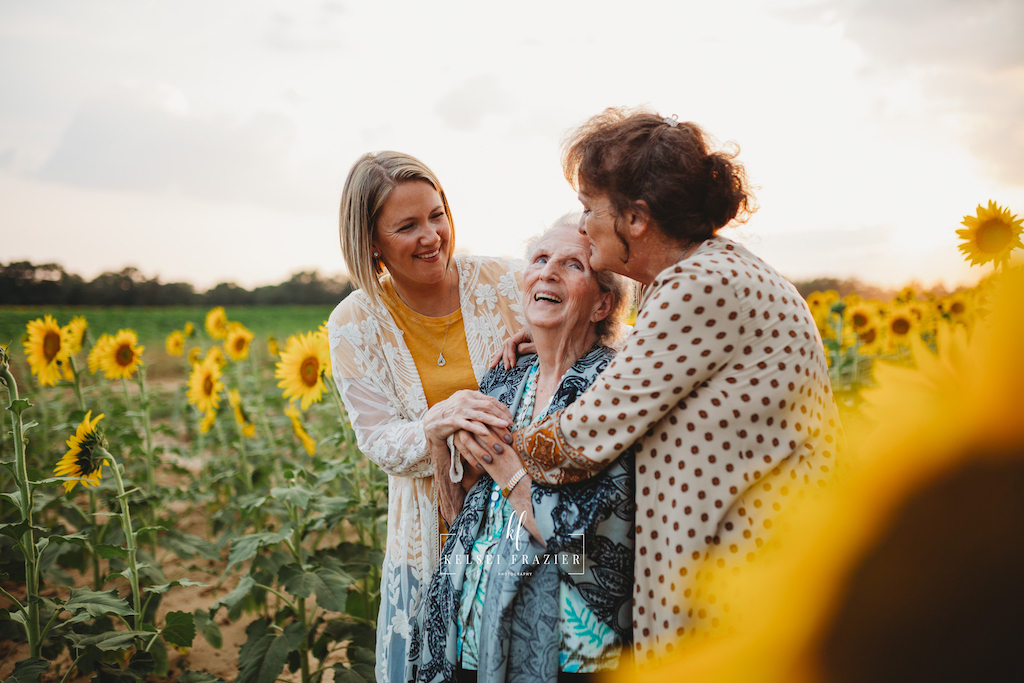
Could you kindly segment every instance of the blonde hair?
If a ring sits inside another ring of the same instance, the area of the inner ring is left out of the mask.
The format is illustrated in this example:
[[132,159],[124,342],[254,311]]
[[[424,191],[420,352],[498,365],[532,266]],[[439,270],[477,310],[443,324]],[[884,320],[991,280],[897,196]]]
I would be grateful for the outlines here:
[[384,290],[378,278],[384,270],[380,261],[371,256],[372,243],[379,216],[394,187],[404,182],[420,180],[428,182],[439,195],[451,228],[449,263],[454,252],[454,225],[450,209],[443,189],[435,174],[421,161],[407,154],[391,151],[365,153],[353,165],[344,184],[339,215],[339,230],[342,252],[350,275],[357,287],[378,303]]

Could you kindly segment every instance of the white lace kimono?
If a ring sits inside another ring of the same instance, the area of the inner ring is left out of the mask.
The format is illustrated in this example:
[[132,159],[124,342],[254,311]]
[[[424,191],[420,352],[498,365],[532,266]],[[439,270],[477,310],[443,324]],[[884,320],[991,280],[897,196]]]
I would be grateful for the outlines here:
[[[438,507],[422,421],[428,406],[416,367],[399,327],[383,304],[374,302],[363,291],[356,291],[341,302],[331,314],[328,325],[332,369],[362,452],[390,476],[386,548],[382,569],[381,602],[377,629],[376,674],[379,683],[405,680],[412,621],[438,558]],[[521,303],[522,262],[483,257],[457,256],[460,301],[471,362],[478,382],[488,368],[488,362],[505,340],[525,325]]]

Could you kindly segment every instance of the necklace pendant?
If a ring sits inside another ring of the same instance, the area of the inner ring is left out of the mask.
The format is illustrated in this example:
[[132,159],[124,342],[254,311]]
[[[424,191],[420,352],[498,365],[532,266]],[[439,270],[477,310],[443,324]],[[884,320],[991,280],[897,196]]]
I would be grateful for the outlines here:
[[444,357],[443,358],[443,353],[439,353],[439,355],[437,361],[437,366],[442,367],[446,365],[446,361]]

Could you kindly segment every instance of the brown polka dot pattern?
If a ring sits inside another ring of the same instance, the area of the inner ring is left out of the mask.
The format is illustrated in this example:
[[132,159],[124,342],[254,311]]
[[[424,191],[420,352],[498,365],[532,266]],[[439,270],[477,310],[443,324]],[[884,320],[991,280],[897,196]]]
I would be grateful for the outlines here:
[[716,546],[729,550],[717,555],[722,575],[741,570],[772,537],[775,518],[786,504],[827,483],[833,474],[842,433],[830,387],[822,343],[808,308],[793,286],[751,252],[727,239],[716,237],[705,242],[690,258],[661,272],[646,293],[635,329],[622,351],[568,414],[554,415],[516,434],[516,444],[534,481],[550,484],[578,481],[603,468],[629,446],[637,445],[637,506],[634,629],[638,662],[656,661],[681,634],[718,625],[722,607],[711,598],[688,594],[704,560]]

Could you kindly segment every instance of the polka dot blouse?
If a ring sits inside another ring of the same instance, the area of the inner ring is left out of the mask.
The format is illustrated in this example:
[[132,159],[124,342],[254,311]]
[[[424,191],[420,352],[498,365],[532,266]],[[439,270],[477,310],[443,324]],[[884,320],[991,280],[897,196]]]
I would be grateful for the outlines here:
[[693,255],[661,272],[646,293],[633,332],[620,353],[574,405],[516,434],[516,445],[535,481],[552,486],[585,479],[612,462],[625,448],[636,447],[636,553],[634,597],[634,644],[639,664],[658,659],[701,620],[715,620],[715,605],[695,606],[688,589],[702,560],[717,546],[736,567],[750,561],[771,536],[773,519],[788,501],[806,489],[824,485],[834,470],[840,431],[821,340],[806,303],[790,283],[748,250],[722,237],[706,240]]

